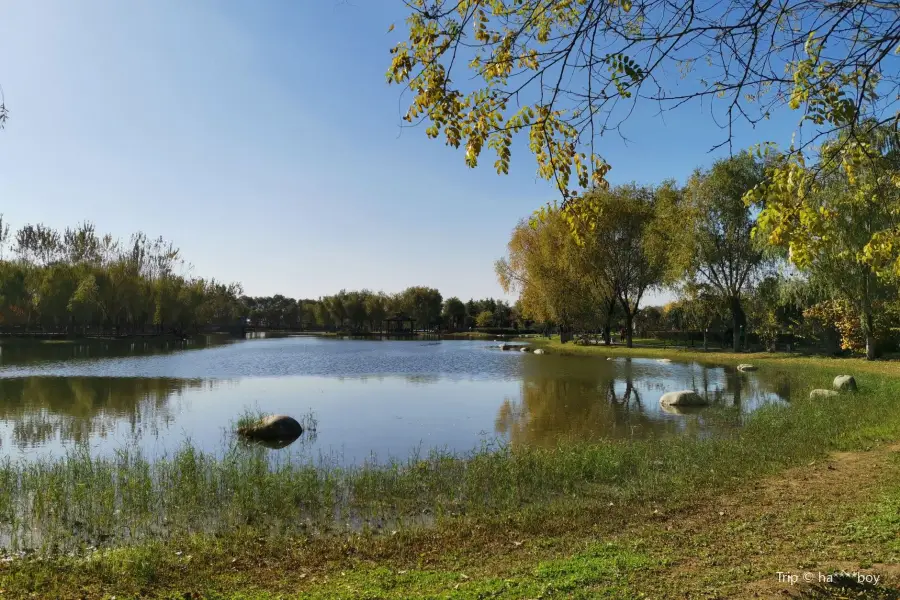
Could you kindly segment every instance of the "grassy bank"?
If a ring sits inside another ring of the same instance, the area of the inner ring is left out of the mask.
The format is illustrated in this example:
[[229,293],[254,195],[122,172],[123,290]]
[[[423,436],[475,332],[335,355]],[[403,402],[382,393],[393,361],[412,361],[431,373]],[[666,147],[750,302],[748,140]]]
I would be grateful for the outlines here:
[[508,335],[494,334],[474,331],[472,332],[445,332],[440,334],[442,339],[463,339],[490,340],[511,337]]
[[560,343],[558,337],[551,338],[522,338],[534,347],[540,347],[549,353],[577,356],[594,356],[604,358],[631,357],[638,358],[667,358],[678,361],[695,361],[705,363],[732,365],[748,363],[769,368],[828,373],[865,373],[890,377],[900,377],[900,360],[884,360],[868,361],[860,357],[836,357],[780,352],[745,352],[735,353],[729,350],[715,349],[707,351],[698,348],[668,347],[639,347],[629,348],[619,345],[606,346],[600,345],[593,346],[579,345],[569,342],[565,344]]
[[[723,493],[741,494],[749,485],[794,468],[818,463],[831,451],[864,451],[900,439],[900,379],[862,368],[863,363],[804,358],[739,356],[740,362],[757,362],[763,369],[795,365],[804,372],[790,405],[768,407],[753,413],[744,427],[723,438],[680,437],[618,443],[568,444],[549,449],[523,447],[488,449],[462,456],[435,453],[417,460],[347,469],[325,464],[281,462],[271,465],[263,451],[236,445],[222,456],[210,456],[187,445],[175,455],[152,463],[132,451],[104,461],[79,450],[62,459],[0,465],[0,537],[36,553],[0,563],[0,585],[6,597],[183,597],[194,592],[205,598],[412,598],[634,597],[634,589],[656,585],[641,578],[656,572],[662,586],[667,569],[690,554],[703,536],[663,550],[646,540],[664,535],[680,517],[716,504]],[[856,527],[863,545],[875,539],[886,557],[897,536],[885,511]],[[835,372],[859,373],[860,393],[812,401],[806,399],[810,388],[827,387]],[[887,484],[897,472],[896,463],[876,468]],[[743,539],[744,530],[723,528],[723,542]],[[868,505],[871,499],[847,497],[848,511]],[[565,351],[604,353],[607,349],[567,346]],[[735,573],[731,586],[759,573]],[[655,598],[681,591],[658,587]],[[551,341],[547,351],[561,351]]]

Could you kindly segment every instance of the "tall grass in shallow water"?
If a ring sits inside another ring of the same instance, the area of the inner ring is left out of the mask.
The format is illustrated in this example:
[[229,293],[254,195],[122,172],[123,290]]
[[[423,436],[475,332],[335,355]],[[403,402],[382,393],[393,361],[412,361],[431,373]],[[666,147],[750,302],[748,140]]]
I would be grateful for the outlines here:
[[881,378],[856,395],[764,407],[752,415],[743,427],[722,438],[676,437],[624,442],[568,443],[552,448],[492,446],[460,456],[439,451],[407,460],[345,468],[327,459],[301,461],[288,455],[274,460],[267,449],[234,443],[221,456],[202,452],[187,442],[174,454],[151,461],[135,450],[124,450],[109,458],[93,457],[82,447],[62,457],[0,464],[0,546],[13,550],[64,551],[92,545],[117,545],[191,534],[248,531],[261,535],[316,535],[349,529],[391,530],[460,515],[493,517],[536,506],[550,510],[556,501],[594,503],[651,501],[673,503],[815,458],[830,450],[856,447],[900,436],[899,382]]

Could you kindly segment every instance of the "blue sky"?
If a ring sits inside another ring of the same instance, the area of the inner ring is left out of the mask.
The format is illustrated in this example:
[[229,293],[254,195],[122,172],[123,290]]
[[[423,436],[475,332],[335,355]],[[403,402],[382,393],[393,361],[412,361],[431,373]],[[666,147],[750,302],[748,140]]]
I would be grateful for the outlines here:
[[[14,227],[39,222],[59,228],[86,220],[122,238],[137,230],[172,240],[194,266],[194,274],[242,283],[247,294],[316,297],[346,288],[397,291],[409,285],[434,285],[447,297],[503,296],[492,269],[517,221],[554,196],[554,189],[536,177],[533,157],[515,150],[510,175],[498,177],[492,169],[493,157],[486,154],[479,169],[467,169],[462,152],[425,137],[423,129],[399,129],[403,110],[399,88],[385,84],[390,46],[402,38],[404,11],[402,0],[190,1],[17,0],[5,3],[0,28],[0,78],[11,120],[0,136],[0,210]],[[636,112],[625,128],[630,144],[612,135],[600,141],[600,152],[612,163],[611,182],[681,180],[728,151],[707,152],[723,135],[697,103],[658,119],[652,107]],[[758,130],[738,129],[736,148],[771,138],[785,143],[797,116],[789,115]]]

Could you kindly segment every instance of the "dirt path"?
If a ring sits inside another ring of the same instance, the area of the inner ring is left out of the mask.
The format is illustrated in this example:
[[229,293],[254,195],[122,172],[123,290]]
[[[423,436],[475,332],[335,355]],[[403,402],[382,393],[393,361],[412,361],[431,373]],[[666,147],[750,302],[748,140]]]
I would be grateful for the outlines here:
[[900,583],[900,570],[895,557],[886,557],[883,550],[867,540],[866,532],[854,529],[853,524],[875,508],[889,486],[900,487],[900,443],[865,452],[836,453],[827,458],[748,485],[738,493],[721,497],[705,508],[688,514],[657,517],[655,523],[635,527],[624,534],[623,539],[644,539],[653,547],[661,548],[669,558],[665,568],[649,575],[647,585],[639,584],[641,591],[666,597],[703,598],[832,598],[900,598],[900,594],[879,596],[874,591],[863,589],[859,595],[819,595],[833,572],[861,573],[870,580],[877,576],[882,587],[897,587]]

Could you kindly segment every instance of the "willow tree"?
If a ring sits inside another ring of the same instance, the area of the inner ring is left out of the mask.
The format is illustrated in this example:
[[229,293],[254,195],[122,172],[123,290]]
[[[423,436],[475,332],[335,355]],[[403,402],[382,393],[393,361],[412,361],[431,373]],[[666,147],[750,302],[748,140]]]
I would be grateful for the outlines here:
[[397,294],[396,301],[401,311],[405,312],[415,319],[417,326],[423,329],[428,329],[439,323],[443,304],[443,299],[441,294],[437,289],[423,286],[412,286]]
[[601,289],[612,294],[622,310],[626,328],[626,343],[629,348],[633,345],[633,322],[646,292],[670,282],[675,271],[671,268],[683,254],[683,237],[678,233],[684,226],[675,219],[679,205],[679,193],[672,183],[655,188],[628,185],[596,190],[586,196],[591,210],[574,222],[581,248],[590,259],[588,263],[602,285]]
[[518,293],[523,316],[538,321],[556,323],[564,333],[576,327],[584,328],[593,326],[598,313],[591,288],[593,281],[585,277],[579,269],[584,263],[578,258],[584,247],[578,246],[570,234],[568,226],[560,211],[551,209],[542,221],[522,220],[513,231],[508,247],[508,257],[497,261],[495,268],[500,283],[506,293]]
[[[91,223],[85,223],[61,233],[43,225],[26,225],[15,232],[11,261],[0,255],[0,327],[29,327],[36,324],[46,331],[145,332],[155,319],[158,326],[176,326],[182,331],[202,326],[230,324],[237,314],[239,285],[224,286],[213,281],[185,277],[176,273],[178,251],[160,239],[152,241],[142,234],[135,234],[126,246],[108,234],[98,238]],[[8,245],[9,227],[0,221],[0,251]]]
[[760,241],[752,236],[755,220],[751,207],[744,202],[744,195],[763,180],[763,164],[748,152],[734,157],[717,161],[709,170],[696,172],[689,181],[685,192],[692,218],[693,254],[688,276],[712,288],[731,311],[733,331],[733,351],[738,352],[741,346],[741,333],[748,326],[742,299],[768,263]]
[[888,299],[896,297],[896,281],[900,274],[900,135],[894,127],[869,128],[866,133],[845,133],[825,143],[819,152],[818,161],[808,166],[803,156],[786,155],[773,157],[767,183],[758,186],[747,195],[748,201],[765,203],[759,217],[759,231],[769,242],[786,248],[791,261],[831,291],[836,299],[853,305],[859,317],[867,359],[874,359],[877,354],[876,314]]

